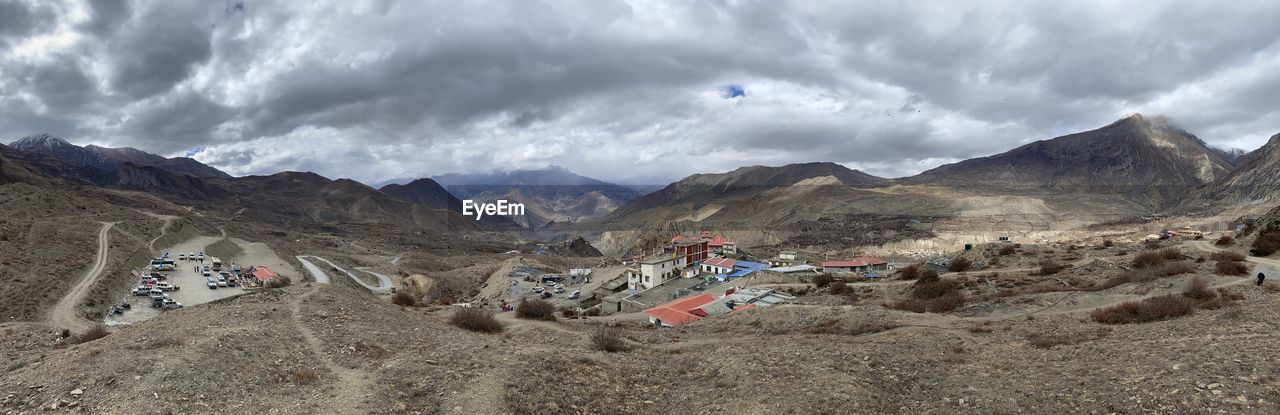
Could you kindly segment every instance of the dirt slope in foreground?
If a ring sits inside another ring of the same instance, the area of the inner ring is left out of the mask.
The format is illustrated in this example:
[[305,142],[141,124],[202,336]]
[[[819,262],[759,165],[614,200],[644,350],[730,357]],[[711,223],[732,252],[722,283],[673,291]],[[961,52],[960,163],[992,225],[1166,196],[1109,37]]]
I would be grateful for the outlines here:
[[[794,306],[757,310],[672,331],[626,326],[624,336],[637,350],[610,354],[589,349],[590,326],[577,323],[530,322],[501,317],[509,325],[503,334],[489,335],[463,331],[444,323],[451,310],[401,309],[344,286],[303,285],[180,310],[89,343],[46,351],[4,352],[16,357],[0,378],[0,410],[31,414],[52,406],[84,413],[324,413],[338,408],[347,413],[1008,413],[1137,413],[1275,413],[1280,407],[1279,363],[1273,358],[1280,295],[1239,287],[1247,297],[1238,308],[1204,311],[1183,319],[1139,325],[1102,326],[1075,315],[1009,319],[971,330],[957,317],[895,313],[875,305],[850,307]],[[5,328],[5,348],[34,347],[42,333],[11,325]],[[865,324],[887,322],[908,325],[888,331],[854,336]],[[1041,349],[1031,339],[1045,335],[1061,335],[1063,344]]]

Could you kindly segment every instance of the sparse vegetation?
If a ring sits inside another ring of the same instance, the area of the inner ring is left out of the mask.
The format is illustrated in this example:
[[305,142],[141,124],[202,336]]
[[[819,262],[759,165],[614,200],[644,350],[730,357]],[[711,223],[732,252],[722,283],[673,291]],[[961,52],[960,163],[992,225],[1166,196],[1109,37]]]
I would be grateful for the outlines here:
[[1178,262],[1168,263],[1161,266],[1136,269],[1119,274],[1107,280],[1100,285],[1092,287],[1092,290],[1104,290],[1128,283],[1135,283],[1152,281],[1161,278],[1193,272],[1195,268],[1185,262],[1180,261]]
[[1217,296],[1209,287],[1208,281],[1202,277],[1194,277],[1188,284],[1186,288],[1183,292],[1184,296],[1192,299],[1204,301],[1212,299]]
[[1215,265],[1215,273],[1222,275],[1231,275],[1240,276],[1249,274],[1250,268],[1248,264],[1244,262],[1218,261]]
[[1234,239],[1230,236],[1224,235],[1217,239],[1214,245],[1223,246],[1228,246],[1234,244]]
[[831,274],[825,273],[815,275],[811,278],[811,282],[818,288],[822,288],[827,286],[834,281],[834,277]]
[[1136,268],[1144,268],[1155,267],[1164,265],[1166,261],[1164,257],[1155,251],[1148,251],[1136,255],[1133,260],[1133,266]]
[[1055,346],[1075,344],[1072,336],[1070,336],[1059,334],[1045,334],[1037,333],[1028,336],[1028,342],[1034,347],[1042,349],[1049,349]]
[[937,272],[932,269],[927,269],[919,274],[919,278],[917,279],[916,284],[923,284],[928,283],[935,282],[939,280],[939,276]]
[[1216,261],[1242,262],[1246,260],[1245,255],[1236,252],[1226,251],[1219,251],[1212,254],[1210,258]]
[[1097,309],[1091,313],[1091,317],[1094,321],[1105,324],[1125,324],[1144,323],[1175,318],[1192,314],[1196,306],[1194,301],[1183,296],[1166,295],[1151,298],[1141,301],[1131,301],[1110,307]]
[[948,265],[948,271],[953,272],[962,272],[967,271],[971,269],[973,264],[972,261],[966,258],[961,257],[959,258],[952,259]]
[[1010,245],[1006,245],[1001,247],[998,251],[998,255],[1005,256],[1012,255],[1017,251],[1014,247]]
[[829,286],[829,290],[832,295],[841,295],[850,292],[850,287],[845,283],[841,281],[834,281]]
[[593,350],[608,352],[610,353],[617,352],[624,352],[630,350],[629,346],[625,342],[621,337],[618,328],[602,325],[592,333],[591,340]]
[[1263,230],[1257,237],[1252,244],[1251,255],[1263,257],[1271,255],[1280,249],[1280,230]]
[[101,324],[95,324],[85,331],[76,336],[72,339],[72,343],[77,344],[84,343],[103,338],[110,334],[106,326]]
[[1167,260],[1172,261],[1182,260],[1186,258],[1181,252],[1174,248],[1165,248],[1159,252],[1162,257]]
[[504,327],[502,323],[496,320],[492,312],[479,308],[464,307],[466,308],[458,308],[451,317],[450,322],[454,326],[468,330],[487,333],[495,333],[503,331]]
[[555,313],[556,309],[552,303],[539,299],[527,299],[521,301],[517,306],[515,310],[515,316],[522,319],[535,320],[547,320],[552,321],[556,320]]
[[1047,259],[1041,262],[1040,266],[1039,275],[1053,275],[1058,273],[1065,269],[1065,266],[1051,259]]
[[902,280],[916,280],[919,276],[919,265],[912,265],[908,266],[901,269],[897,272],[898,278]]
[[1114,246],[1114,242],[1112,240],[1108,239],[1106,240],[1104,240],[1102,246],[1106,248],[1110,248],[1110,247]]
[[401,291],[392,295],[391,299],[392,303],[397,305],[410,307],[415,306],[417,302],[413,295],[406,292]]

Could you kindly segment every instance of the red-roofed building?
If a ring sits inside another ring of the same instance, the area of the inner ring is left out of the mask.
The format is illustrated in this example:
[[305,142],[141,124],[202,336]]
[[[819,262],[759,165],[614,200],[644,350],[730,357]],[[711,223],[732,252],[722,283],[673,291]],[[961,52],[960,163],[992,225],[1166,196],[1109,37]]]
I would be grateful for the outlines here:
[[736,242],[729,240],[721,235],[715,235],[708,243],[709,248],[716,253],[728,255],[736,254]]
[[714,257],[706,260],[702,262],[702,268],[703,272],[711,274],[726,274],[734,271],[735,260],[721,257]]
[[654,324],[670,327],[680,326],[705,317],[704,313],[699,313],[695,314],[695,309],[712,302],[715,301],[715,297],[705,293],[679,299],[645,310],[645,312],[650,318],[650,322]]
[[266,267],[256,267],[252,274],[261,284],[265,284],[269,280],[273,278],[279,278],[278,274]]

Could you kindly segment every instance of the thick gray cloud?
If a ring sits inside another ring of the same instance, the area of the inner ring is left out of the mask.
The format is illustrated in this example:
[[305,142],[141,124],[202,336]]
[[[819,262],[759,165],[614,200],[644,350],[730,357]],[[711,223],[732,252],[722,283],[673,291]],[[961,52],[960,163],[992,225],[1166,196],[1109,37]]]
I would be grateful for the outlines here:
[[[1167,115],[1212,144],[1253,149],[1280,128],[1280,7],[1269,2],[1142,4],[1130,2],[781,2],[757,0],[684,1],[397,1],[151,2],[67,0],[35,3],[0,0],[0,110],[0,134],[10,137],[41,131],[68,135],[73,142],[134,146],[172,155],[205,146],[196,158],[236,174],[262,174],[291,169],[370,181],[446,173],[561,165],[582,174],[629,183],[664,182],[697,172],[726,171],[742,165],[832,161],[884,176],[908,175],[947,162],[999,152],[1035,140],[1102,126],[1131,112]],[[742,88],[743,94],[726,94],[729,85]]]

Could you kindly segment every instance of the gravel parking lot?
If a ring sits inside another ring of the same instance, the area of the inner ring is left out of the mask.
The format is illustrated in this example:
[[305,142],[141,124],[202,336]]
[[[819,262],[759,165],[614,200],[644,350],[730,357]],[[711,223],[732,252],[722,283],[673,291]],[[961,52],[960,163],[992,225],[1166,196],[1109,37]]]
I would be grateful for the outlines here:
[[[200,236],[188,240],[178,245],[165,249],[177,263],[177,270],[167,273],[167,282],[180,288],[178,291],[169,292],[170,297],[188,307],[194,306],[244,293],[242,287],[220,287],[216,289],[207,288],[205,277],[195,268],[202,266],[201,261],[177,260],[179,254],[199,253],[211,244],[222,238],[214,236]],[[146,297],[130,296],[125,300],[133,306],[120,316],[109,315],[103,323],[110,325],[131,324],[147,320],[157,315],[160,311],[151,307],[151,300]],[[230,272],[231,260],[224,259],[224,271]],[[209,265],[211,261],[206,257],[203,265]]]

